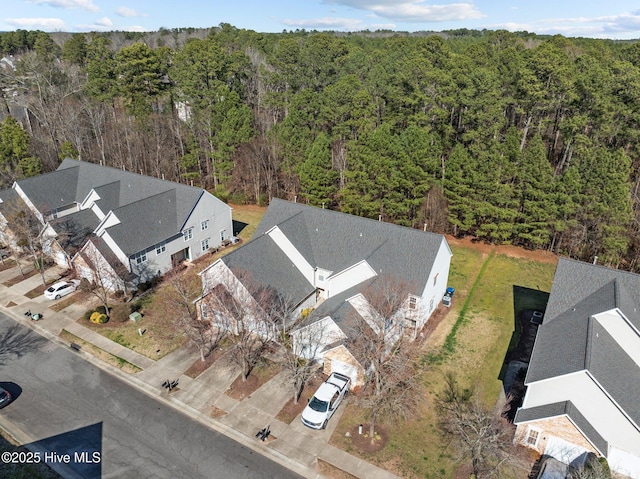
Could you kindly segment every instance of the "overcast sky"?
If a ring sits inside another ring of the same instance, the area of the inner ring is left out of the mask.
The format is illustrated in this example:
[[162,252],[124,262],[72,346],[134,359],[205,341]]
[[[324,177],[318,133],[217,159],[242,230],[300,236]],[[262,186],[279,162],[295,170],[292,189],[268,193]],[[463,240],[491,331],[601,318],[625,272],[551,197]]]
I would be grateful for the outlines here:
[[159,0],[0,0],[0,31],[23,29],[76,32],[115,30],[142,31],[181,27],[210,27],[225,23],[241,28],[264,32],[278,32],[295,29],[352,31],[385,29],[398,31],[443,30],[458,28],[524,30],[541,34],[557,34],[598,38],[640,39],[640,2],[627,0],[424,0]]

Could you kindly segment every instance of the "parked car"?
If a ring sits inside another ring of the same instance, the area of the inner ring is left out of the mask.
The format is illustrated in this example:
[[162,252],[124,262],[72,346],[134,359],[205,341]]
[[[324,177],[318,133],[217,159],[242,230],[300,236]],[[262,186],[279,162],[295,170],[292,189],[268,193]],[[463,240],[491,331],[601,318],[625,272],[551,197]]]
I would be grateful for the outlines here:
[[346,394],[349,388],[350,382],[350,378],[338,373],[332,373],[326,381],[320,386],[303,411],[301,416],[301,420],[304,425],[313,429],[324,429]]
[[0,388],[0,408],[2,408],[8,404],[11,400],[11,396],[10,393],[1,387]]
[[44,296],[48,299],[58,299],[75,291],[79,285],[79,281],[75,280],[73,281],[61,281],[56,283],[51,286],[44,292]]

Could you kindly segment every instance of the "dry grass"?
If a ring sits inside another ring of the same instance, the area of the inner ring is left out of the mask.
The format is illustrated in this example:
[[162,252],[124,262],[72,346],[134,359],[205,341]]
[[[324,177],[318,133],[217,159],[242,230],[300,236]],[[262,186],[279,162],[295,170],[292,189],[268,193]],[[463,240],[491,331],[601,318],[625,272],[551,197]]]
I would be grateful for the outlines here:
[[89,353],[98,359],[120,369],[129,374],[134,374],[140,372],[141,369],[125,360],[105,351],[98,347],[84,340],[65,330],[61,330],[60,337],[63,341],[80,345],[82,350]]
[[318,472],[322,474],[322,476],[332,479],[354,479],[357,477],[330,464],[322,460],[318,459]]
[[[0,477],[5,478],[20,479],[24,478],[33,479],[57,479],[63,477],[59,475],[43,462],[35,464],[15,463],[16,464],[2,462],[0,464]],[[11,436],[0,429],[0,453],[8,452],[11,453],[28,453],[28,450],[23,446],[17,444]]]

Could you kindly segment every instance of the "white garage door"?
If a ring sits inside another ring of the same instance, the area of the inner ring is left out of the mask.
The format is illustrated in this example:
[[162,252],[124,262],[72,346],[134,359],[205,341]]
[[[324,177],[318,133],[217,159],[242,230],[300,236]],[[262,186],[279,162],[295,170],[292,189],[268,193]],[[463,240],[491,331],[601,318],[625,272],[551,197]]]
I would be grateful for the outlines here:
[[544,454],[552,457],[568,465],[571,465],[575,467],[584,464],[585,461],[589,452],[588,450],[562,439],[551,436],[549,436],[546,448],[545,449]]
[[613,447],[610,448],[608,460],[611,469],[635,479],[640,479],[640,457]]
[[353,388],[356,383],[357,377],[357,369],[353,366],[344,362],[340,361],[336,359],[331,359],[331,371],[339,373],[345,375],[351,379],[351,388]]

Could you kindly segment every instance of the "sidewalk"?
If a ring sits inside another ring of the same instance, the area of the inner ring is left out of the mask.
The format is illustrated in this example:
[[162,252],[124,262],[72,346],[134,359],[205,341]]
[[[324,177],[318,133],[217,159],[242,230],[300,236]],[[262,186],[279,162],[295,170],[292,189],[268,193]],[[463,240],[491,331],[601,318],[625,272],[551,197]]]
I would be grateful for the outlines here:
[[[144,392],[172,405],[191,417],[232,438],[247,447],[268,457],[307,478],[323,478],[318,471],[319,459],[360,479],[390,479],[396,476],[328,444],[330,438],[345,408],[339,408],[326,430],[316,431],[306,428],[297,417],[290,425],[274,419],[290,396],[281,375],[277,375],[246,399],[239,401],[224,394],[239,372],[231,366],[211,367],[195,379],[182,374],[199,356],[184,349],[174,351],[156,361],[126,348],[83,326],[76,321],[85,310],[73,304],[57,313],[47,307],[51,302],[42,297],[30,299],[23,295],[41,283],[40,275],[34,276],[9,288],[2,283],[20,274],[18,267],[0,272],[0,308],[14,319],[44,333],[51,340],[60,341],[59,334],[64,329],[87,342],[125,360],[142,370],[133,376],[98,360],[89,354],[79,351],[86,359],[116,375]],[[274,438],[264,443],[255,438],[255,432],[268,425]],[[27,309],[44,313],[44,321],[31,321],[23,314]],[[177,380],[179,385],[176,391],[169,393],[162,386],[164,380]],[[52,268],[47,277],[55,277],[60,272]],[[211,416],[213,410],[224,412],[218,417]]]

